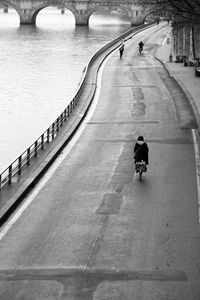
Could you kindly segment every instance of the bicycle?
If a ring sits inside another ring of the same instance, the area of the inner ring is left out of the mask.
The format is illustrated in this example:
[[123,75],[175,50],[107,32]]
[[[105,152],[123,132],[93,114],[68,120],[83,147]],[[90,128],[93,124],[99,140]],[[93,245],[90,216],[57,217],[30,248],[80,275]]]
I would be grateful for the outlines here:
[[141,45],[139,48],[139,52],[140,56],[143,50],[143,47]]
[[135,169],[136,173],[139,173],[139,178],[140,182],[142,180],[142,176],[143,172],[146,172],[147,170],[145,161],[142,160],[141,162],[136,162],[135,165]]

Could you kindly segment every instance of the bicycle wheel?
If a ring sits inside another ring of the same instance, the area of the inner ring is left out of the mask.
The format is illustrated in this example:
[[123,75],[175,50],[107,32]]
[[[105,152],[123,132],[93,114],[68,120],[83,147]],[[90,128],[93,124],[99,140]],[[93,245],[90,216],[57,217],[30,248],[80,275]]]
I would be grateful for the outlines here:
[[142,178],[142,174],[143,172],[140,168],[139,175],[139,179],[141,182]]

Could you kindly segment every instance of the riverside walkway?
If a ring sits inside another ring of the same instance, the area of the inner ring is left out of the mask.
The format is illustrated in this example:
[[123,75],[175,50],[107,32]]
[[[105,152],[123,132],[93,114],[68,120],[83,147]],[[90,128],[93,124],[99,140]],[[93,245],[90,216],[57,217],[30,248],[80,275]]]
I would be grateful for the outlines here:
[[[145,300],[155,299],[198,300],[200,296],[200,286],[199,267],[200,261],[199,238],[198,197],[196,174],[196,162],[191,131],[198,133],[198,98],[195,100],[195,92],[198,96],[198,78],[193,77],[194,69],[173,63],[168,64],[170,46],[162,42],[169,34],[169,27],[162,24],[145,30],[126,42],[124,55],[121,61],[117,50],[113,53],[106,63],[102,72],[101,83],[97,92],[99,97],[92,115],[85,122],[85,127],[71,150],[61,153],[56,167],[50,171],[27,198],[29,202],[20,214],[20,218],[16,217],[6,224],[1,234],[0,261],[0,295],[6,299],[53,300],[57,299],[90,300],[94,299]],[[137,136],[143,134],[150,146],[150,165],[141,183],[134,172],[133,159],[133,149]],[[160,62],[154,58],[155,54],[181,83],[181,89],[174,87],[177,96],[173,97],[166,85],[171,87],[171,80]],[[185,98],[182,88],[189,96],[177,119],[172,100]],[[145,42],[144,53],[140,56],[137,51],[137,45],[140,40]],[[181,79],[183,72],[184,67],[186,82]],[[197,86],[194,93],[194,81]],[[195,119],[192,113],[195,108]]]

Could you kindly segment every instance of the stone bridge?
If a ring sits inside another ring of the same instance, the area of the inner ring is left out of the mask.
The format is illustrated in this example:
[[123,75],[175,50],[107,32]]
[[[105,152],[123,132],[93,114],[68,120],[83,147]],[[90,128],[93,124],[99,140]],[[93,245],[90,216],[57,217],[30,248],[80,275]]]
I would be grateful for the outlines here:
[[64,7],[72,12],[75,18],[76,25],[88,25],[90,16],[95,12],[105,10],[103,11],[121,10],[127,16],[130,21],[132,26],[144,24],[145,14],[146,16],[143,6],[136,4],[139,2],[136,0],[0,0],[0,5],[7,7],[7,6],[11,7],[15,9],[19,15],[20,20],[20,24],[35,24],[37,15],[42,9],[51,6],[57,6]]

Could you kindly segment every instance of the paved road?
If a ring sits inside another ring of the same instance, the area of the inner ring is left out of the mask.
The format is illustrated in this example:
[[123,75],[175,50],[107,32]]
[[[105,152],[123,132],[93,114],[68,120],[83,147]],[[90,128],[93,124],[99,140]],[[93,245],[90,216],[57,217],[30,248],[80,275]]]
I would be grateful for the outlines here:
[[[181,91],[154,57],[155,50],[162,41],[168,29],[159,25],[138,35],[126,43],[123,60],[119,60],[119,53],[115,52],[108,61],[103,71],[102,86],[96,108],[91,118],[87,122],[82,134],[66,157],[61,155],[61,164],[45,178],[46,184],[39,184],[26,201],[31,202],[20,217],[5,225],[0,236],[0,280],[0,300],[72,299],[119,300],[200,300],[200,263],[199,234],[195,158],[192,131],[196,128],[196,124],[186,100]],[[145,136],[150,148],[150,166],[141,183],[134,173],[133,158],[133,149],[136,138],[141,134]],[[137,43],[142,39],[145,43],[144,53],[140,56],[137,52]]]

